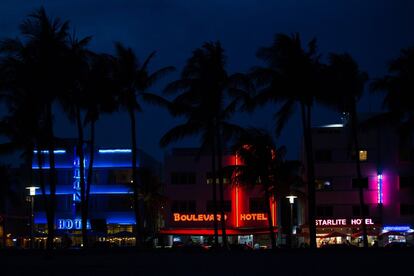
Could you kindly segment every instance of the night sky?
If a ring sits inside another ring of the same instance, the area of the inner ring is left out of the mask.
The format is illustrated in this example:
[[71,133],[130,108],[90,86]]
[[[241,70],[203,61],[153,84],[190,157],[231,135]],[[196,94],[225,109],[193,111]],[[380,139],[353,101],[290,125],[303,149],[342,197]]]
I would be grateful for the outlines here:
[[[91,48],[99,52],[113,53],[113,42],[120,41],[134,49],[139,57],[144,57],[154,50],[158,52],[153,68],[172,64],[179,70],[152,90],[159,92],[168,80],[176,77],[192,51],[206,41],[220,40],[228,56],[228,72],[246,72],[250,67],[261,64],[255,57],[256,50],[261,46],[268,46],[272,42],[274,34],[281,32],[288,33],[299,32],[306,43],[310,38],[317,37],[320,52],[325,56],[330,52],[350,52],[359,63],[361,68],[369,73],[371,78],[379,77],[386,72],[387,61],[397,56],[401,48],[414,45],[414,1],[410,0],[258,0],[125,0],[62,0],[42,1],[20,0],[0,0],[0,38],[18,36],[18,25],[25,16],[43,4],[50,15],[69,20],[79,36],[94,35]],[[172,126],[183,120],[173,119],[161,108],[144,105],[144,113],[138,115],[137,125],[139,146],[159,160],[163,159],[163,150],[158,147],[159,138]],[[103,146],[130,147],[129,119],[125,112],[108,116],[104,116],[97,126],[97,143]],[[277,143],[288,147],[288,158],[298,158],[301,144],[301,134],[299,117],[294,116]],[[237,114],[232,121],[240,124],[265,128],[273,132],[272,112],[276,110],[274,106],[268,106],[252,114]],[[318,106],[314,113],[314,125],[339,122],[339,116]],[[378,111],[380,107],[380,99],[376,96],[367,94],[360,102],[359,110],[363,112]],[[57,115],[56,135],[75,137],[75,128],[66,121],[63,115]],[[196,146],[199,140],[191,138],[174,145],[176,146]]]

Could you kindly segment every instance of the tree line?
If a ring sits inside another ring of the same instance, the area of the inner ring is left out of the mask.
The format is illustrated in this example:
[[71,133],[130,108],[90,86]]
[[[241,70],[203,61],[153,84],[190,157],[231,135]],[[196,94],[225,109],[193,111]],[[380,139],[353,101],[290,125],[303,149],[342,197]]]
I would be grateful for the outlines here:
[[[148,187],[144,187],[142,179],[137,164],[137,152],[136,113],[141,112],[143,103],[155,104],[167,109],[172,116],[184,119],[182,123],[171,128],[160,140],[160,146],[164,147],[187,136],[201,135],[200,150],[208,150],[211,154],[212,188],[215,245],[219,247],[217,213],[224,217],[224,192],[222,156],[229,145],[246,163],[233,171],[237,183],[261,184],[270,214],[270,198],[278,198],[296,178],[286,174],[299,165],[287,162],[283,154],[279,154],[271,135],[260,129],[246,129],[229,121],[236,112],[250,112],[268,103],[274,104],[274,114],[275,134],[280,135],[291,115],[298,111],[302,121],[305,155],[309,233],[311,247],[316,248],[315,203],[315,178],[311,131],[312,125],[312,112],[315,102],[335,110],[349,114],[349,123],[352,135],[352,150],[359,153],[357,105],[369,80],[367,73],[360,70],[357,62],[348,53],[329,53],[328,62],[323,62],[317,47],[317,42],[314,38],[304,46],[299,34],[276,34],[271,45],[257,49],[257,57],[262,63],[247,72],[230,74],[226,69],[225,52],[220,42],[207,42],[192,52],[177,79],[171,82],[159,93],[150,93],[149,89],[162,78],[176,69],[172,65],[153,70],[149,68],[157,52],[153,52],[144,58],[139,58],[131,48],[117,42],[113,54],[95,52],[88,48],[92,36],[78,38],[75,32],[71,32],[69,22],[49,17],[43,7],[28,16],[20,25],[20,37],[0,40],[0,95],[9,112],[0,120],[0,132],[10,140],[0,146],[2,152],[20,151],[29,165],[35,157],[39,173],[37,178],[45,205],[47,221],[47,249],[53,248],[56,201],[56,184],[57,178],[54,149],[65,143],[54,134],[54,105],[60,105],[69,119],[76,125],[77,135],[76,150],[80,160],[80,206],[82,222],[82,238],[84,246],[88,245],[87,228],[90,188],[93,170],[95,138],[95,125],[102,114],[123,110],[128,113],[130,122],[132,157],[131,161],[136,245],[143,245],[143,216],[140,206]],[[389,75],[371,82],[371,91],[386,91],[384,102],[386,111],[376,121],[393,120],[406,130],[412,130],[412,105],[409,96],[414,87],[414,48],[402,49],[400,56],[389,64]],[[268,215],[272,248],[276,246],[272,217]],[[225,220],[220,220],[224,247],[228,247]],[[363,189],[360,184],[359,196],[363,219],[365,219]],[[90,149],[88,168],[84,168],[85,144]],[[359,158],[355,158],[357,179],[362,179]],[[368,246],[365,225],[363,224],[364,246]],[[50,168],[43,168],[46,157]]]

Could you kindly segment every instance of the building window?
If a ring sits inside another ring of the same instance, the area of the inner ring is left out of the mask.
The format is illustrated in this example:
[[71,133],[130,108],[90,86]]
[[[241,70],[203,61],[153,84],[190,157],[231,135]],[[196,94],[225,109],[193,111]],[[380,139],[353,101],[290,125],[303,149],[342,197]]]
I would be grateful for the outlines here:
[[359,153],[359,160],[362,161],[367,161],[368,159],[368,155],[367,150],[360,150]]
[[174,185],[192,185],[196,184],[196,173],[194,172],[172,172],[171,175],[171,184]]
[[266,203],[264,199],[262,198],[250,198],[249,203],[249,209],[250,213],[253,213],[266,212]]
[[127,211],[131,210],[133,206],[131,198],[129,196],[121,195],[108,195],[104,197],[107,201],[107,210],[114,211]]
[[414,162],[414,148],[407,146],[405,146],[400,144],[399,153],[399,160],[405,162]]
[[400,215],[403,216],[413,216],[414,214],[414,204],[400,204]]
[[[368,151],[366,150],[359,150],[359,160],[362,161],[367,161],[368,159]],[[353,150],[351,154],[351,158],[354,162],[356,159],[356,152],[354,151]]]
[[399,185],[400,189],[407,188],[413,188],[414,186],[414,177],[412,176],[399,176]]
[[333,206],[327,205],[318,205],[316,209],[316,215],[319,217],[333,217]]
[[[212,172],[207,172],[206,174],[207,184],[212,184],[213,182],[212,178],[213,178]],[[224,173],[223,174],[223,184],[226,184],[230,182],[231,176],[231,175]],[[216,184],[219,184],[219,180],[217,172],[216,173]]]
[[[206,204],[206,211],[209,213],[213,213],[214,211],[214,201],[210,200],[208,200]],[[231,200],[224,200],[223,205],[224,203],[223,211],[226,212],[231,212]],[[217,203],[217,212],[219,212],[221,211],[220,204],[220,200],[218,200]]]
[[318,162],[331,162],[332,160],[332,152],[331,150],[323,149],[321,150],[316,150],[315,153],[315,161]]
[[192,200],[176,200],[171,202],[171,210],[174,214],[174,212],[183,213],[195,213],[196,211],[196,201]]
[[[352,215],[356,217],[358,217],[362,216],[360,205],[353,205],[352,208]],[[364,212],[365,216],[368,216],[369,214],[369,207],[368,205],[364,205]]]
[[327,178],[323,179],[318,179],[315,181],[316,185],[316,190],[332,190],[332,180],[330,178]]
[[359,188],[361,187],[367,189],[368,187],[368,178],[360,178],[362,179],[353,178],[352,181],[352,188]]

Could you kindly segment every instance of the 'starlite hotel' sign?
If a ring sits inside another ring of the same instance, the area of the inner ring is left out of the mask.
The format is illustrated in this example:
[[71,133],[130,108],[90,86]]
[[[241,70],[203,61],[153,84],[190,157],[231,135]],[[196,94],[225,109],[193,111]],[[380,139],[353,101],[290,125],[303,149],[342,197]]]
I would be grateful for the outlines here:
[[[362,225],[362,219],[317,219],[316,222],[316,226],[357,226]],[[368,218],[366,219],[365,220],[365,224],[368,225],[372,225],[374,224],[372,220],[373,219]]]
[[[186,221],[193,222],[206,222],[213,221],[214,219],[214,215],[212,214],[187,214],[173,213],[173,221],[176,222],[182,222]],[[241,214],[240,215],[240,220],[243,221],[266,221],[268,216],[264,213],[243,213]],[[221,215],[217,213],[217,220],[221,222]],[[225,215],[225,220],[227,220],[227,215]]]

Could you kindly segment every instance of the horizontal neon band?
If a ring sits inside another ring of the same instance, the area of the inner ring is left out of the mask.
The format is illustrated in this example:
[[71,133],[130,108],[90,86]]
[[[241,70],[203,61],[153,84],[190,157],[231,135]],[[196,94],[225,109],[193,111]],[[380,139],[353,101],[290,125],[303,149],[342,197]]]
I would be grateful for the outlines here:
[[[56,154],[65,154],[66,152],[66,150],[54,150],[53,152]],[[41,154],[42,153],[46,154],[50,152],[47,150],[41,150]],[[35,150],[32,152],[36,154],[39,152],[36,150]]]
[[133,151],[130,149],[99,149],[98,153],[99,152],[100,154],[104,154],[121,153],[130,153]]

